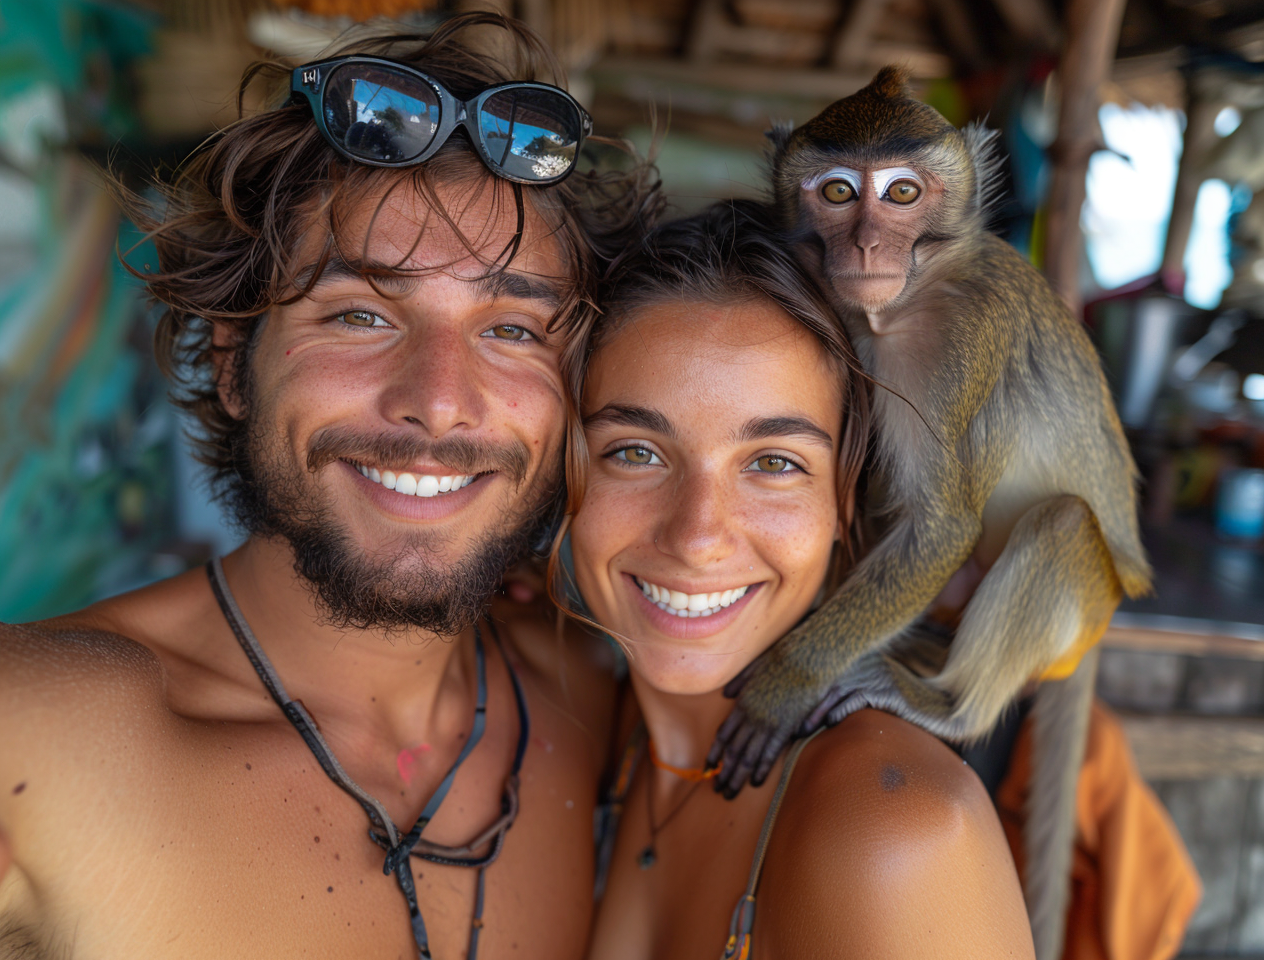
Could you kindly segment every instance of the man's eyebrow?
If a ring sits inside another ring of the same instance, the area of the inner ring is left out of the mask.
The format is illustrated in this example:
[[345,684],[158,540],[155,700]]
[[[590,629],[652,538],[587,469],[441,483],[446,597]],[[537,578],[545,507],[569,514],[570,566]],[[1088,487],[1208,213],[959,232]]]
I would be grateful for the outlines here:
[[797,416],[775,416],[749,419],[740,429],[735,438],[737,443],[743,443],[783,436],[798,436],[832,450],[834,446],[834,439],[830,433],[809,418]]
[[498,270],[473,281],[481,295],[488,299],[506,298],[541,302],[548,307],[555,309],[561,305],[562,295],[558,285],[548,279],[502,270]]
[[311,280],[316,273],[319,263],[312,263],[300,270],[294,279],[297,289],[304,289],[311,283],[313,291],[325,285],[349,280],[369,282],[393,293],[407,293],[415,286],[419,279],[416,274],[401,270],[396,266],[369,260],[348,260],[334,255],[327,261],[313,285]]
[[613,425],[639,428],[657,433],[668,438],[675,439],[677,434],[667,417],[660,412],[652,409],[638,406],[614,404],[607,404],[596,412],[584,418],[584,427],[595,427]]
[[[312,288],[314,290],[324,285],[350,280],[369,281],[390,292],[405,294],[415,287],[421,276],[416,272],[404,270],[395,265],[369,260],[349,260],[335,256],[328,260]],[[554,310],[562,304],[562,294],[557,285],[550,280],[500,270],[471,280],[479,297],[490,300],[502,297],[540,302]],[[311,282],[318,265],[313,263],[300,270],[296,277],[296,286],[301,289]]]

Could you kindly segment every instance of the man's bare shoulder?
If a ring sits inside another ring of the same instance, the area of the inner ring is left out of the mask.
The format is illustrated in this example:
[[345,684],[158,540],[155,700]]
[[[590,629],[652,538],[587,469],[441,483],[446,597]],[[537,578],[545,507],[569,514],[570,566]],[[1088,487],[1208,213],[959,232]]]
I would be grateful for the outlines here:
[[[769,855],[767,888],[783,891],[763,917],[785,937],[807,915],[831,902],[830,923],[816,922],[810,937],[828,937],[847,928],[860,956],[956,956],[959,944],[967,957],[1029,956],[1030,938],[1015,869],[992,803],[978,777],[952,750],[930,735],[895,716],[871,710],[858,713],[816,739],[804,751],[786,794]],[[805,941],[797,946],[810,953],[823,945]]]
[[499,598],[492,606],[492,616],[510,642],[518,660],[550,706],[581,727],[604,759],[615,702],[615,657],[608,643],[566,618],[559,620],[556,608],[548,600],[526,605]]
[[83,610],[46,620],[24,624],[0,624],[0,715],[21,729],[28,711],[74,716],[81,709],[96,711],[110,709],[113,702],[126,702],[130,713],[151,709],[167,711],[166,688],[173,673],[197,663],[201,648],[211,644],[215,620],[208,616],[214,603],[201,571],[190,572],[95,604]]
[[6,692],[0,699],[12,709],[30,698],[37,702],[50,691],[60,687],[77,698],[91,697],[94,688],[138,684],[152,685],[160,679],[160,662],[154,652],[135,640],[106,628],[89,617],[79,619],[64,617],[59,619],[23,624],[0,624],[0,688]]
[[615,667],[615,658],[609,644],[571,619],[561,615],[552,603],[544,599],[531,603],[521,603],[498,597],[492,604],[492,616],[497,623],[505,626],[521,656],[536,670],[549,674],[575,670],[597,676],[612,675]]

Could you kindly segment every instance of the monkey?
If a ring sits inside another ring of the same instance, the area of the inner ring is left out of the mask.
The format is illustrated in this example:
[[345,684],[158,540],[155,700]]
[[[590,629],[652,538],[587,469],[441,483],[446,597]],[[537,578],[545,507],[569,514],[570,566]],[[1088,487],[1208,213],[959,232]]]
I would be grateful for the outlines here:
[[[868,85],[797,128],[771,131],[772,199],[785,231],[831,302],[874,386],[874,483],[888,528],[828,600],[726,687],[737,705],[718,733],[708,762],[723,761],[718,788],[731,797],[749,777],[758,786],[787,742],[868,705],[894,712],[947,740],[965,743],[985,735],[1030,680],[1041,677],[1033,703],[1035,779],[1026,835],[1029,868],[1024,885],[1039,960],[1054,960],[1061,952],[1074,826],[1074,788],[1082,757],[1096,664],[1096,645],[1120,599],[1148,593],[1152,577],[1139,537],[1136,503],[1137,473],[1092,341],[1040,273],[1004,241],[984,228],[985,209],[995,178],[991,133],[977,124],[960,130],[909,94],[907,72],[888,65]],[[937,675],[921,676],[899,660],[898,645],[959,570],[983,571]]]

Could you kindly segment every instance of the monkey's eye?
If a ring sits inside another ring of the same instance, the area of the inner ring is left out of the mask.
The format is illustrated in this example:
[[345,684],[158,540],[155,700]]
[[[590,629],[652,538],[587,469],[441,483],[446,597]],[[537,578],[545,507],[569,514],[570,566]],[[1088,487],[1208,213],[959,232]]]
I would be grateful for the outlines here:
[[898,204],[905,205],[912,203],[920,196],[921,188],[918,184],[911,180],[897,180],[890,185],[887,192],[887,198]]
[[821,195],[826,201],[836,204],[841,204],[852,200],[857,196],[854,187],[845,179],[834,179],[826,182],[821,188]]

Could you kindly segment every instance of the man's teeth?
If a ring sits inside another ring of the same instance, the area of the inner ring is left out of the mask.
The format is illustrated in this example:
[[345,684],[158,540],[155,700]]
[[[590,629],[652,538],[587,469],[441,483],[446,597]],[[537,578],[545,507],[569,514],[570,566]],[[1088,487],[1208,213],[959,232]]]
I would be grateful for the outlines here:
[[361,465],[356,465],[361,475],[398,493],[423,497],[431,497],[461,489],[476,480],[476,475],[439,476],[431,475],[417,475],[405,472],[381,471]]
[[749,586],[706,594],[687,594],[644,581],[637,578],[636,582],[642,590],[645,596],[660,609],[682,618],[692,618],[710,616],[740,599],[747,593]]

